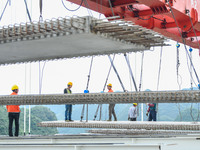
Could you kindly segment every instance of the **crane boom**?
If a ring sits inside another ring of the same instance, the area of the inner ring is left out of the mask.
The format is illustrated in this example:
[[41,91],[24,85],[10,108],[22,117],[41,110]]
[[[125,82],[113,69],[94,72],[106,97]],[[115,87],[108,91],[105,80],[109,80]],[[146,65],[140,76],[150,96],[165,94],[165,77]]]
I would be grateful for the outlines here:
[[190,46],[194,48],[198,48],[200,49],[199,45],[200,33],[200,0],[68,0],[69,1],[80,5],[82,1],[83,1],[82,6],[83,6],[103,14],[107,17],[115,16],[120,16],[120,18],[125,20],[132,21],[136,24],[155,31],[176,41],[183,43],[183,38],[186,44],[186,45]]

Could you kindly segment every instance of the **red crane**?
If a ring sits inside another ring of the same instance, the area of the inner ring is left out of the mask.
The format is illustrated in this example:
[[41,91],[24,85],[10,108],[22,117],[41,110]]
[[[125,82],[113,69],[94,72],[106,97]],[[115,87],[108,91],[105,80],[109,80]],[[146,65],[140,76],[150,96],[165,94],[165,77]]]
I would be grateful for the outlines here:
[[114,15],[126,20],[134,22],[136,24],[155,31],[159,33],[176,41],[183,43],[192,47],[200,49],[200,43],[198,39],[200,39],[200,0],[67,0],[79,5],[81,4],[85,7],[103,14],[107,17],[110,17]]

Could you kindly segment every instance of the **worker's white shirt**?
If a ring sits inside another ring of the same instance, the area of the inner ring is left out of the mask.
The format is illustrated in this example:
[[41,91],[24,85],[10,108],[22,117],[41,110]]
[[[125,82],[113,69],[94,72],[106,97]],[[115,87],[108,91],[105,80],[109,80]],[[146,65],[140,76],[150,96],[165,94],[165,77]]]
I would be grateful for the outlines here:
[[128,115],[128,117],[133,118],[137,118],[137,108],[133,106],[131,107],[130,107]]

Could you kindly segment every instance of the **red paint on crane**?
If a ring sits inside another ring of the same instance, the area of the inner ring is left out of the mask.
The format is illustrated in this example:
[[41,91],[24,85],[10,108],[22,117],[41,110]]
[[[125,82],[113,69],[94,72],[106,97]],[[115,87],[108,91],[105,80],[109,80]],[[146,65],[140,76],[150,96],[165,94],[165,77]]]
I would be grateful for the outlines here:
[[[120,16],[120,18],[125,20],[132,21],[136,24],[142,26],[146,28],[151,29],[172,39],[179,42],[182,42],[182,37],[186,40],[186,44],[194,48],[199,48],[198,45],[199,39],[197,42],[193,28],[194,27],[198,40],[200,37],[200,0],[110,0],[112,7],[110,7],[109,0],[87,0],[88,8],[103,14],[107,17],[113,16],[112,10],[113,10],[115,16]],[[81,0],[68,0],[79,5],[81,4]],[[84,2],[82,6],[86,7]],[[181,34],[181,36],[178,29],[179,27]],[[173,12],[175,19],[171,13]],[[170,12],[170,7],[172,9]],[[190,18],[191,16],[192,24]],[[178,23],[178,27],[177,26]]]

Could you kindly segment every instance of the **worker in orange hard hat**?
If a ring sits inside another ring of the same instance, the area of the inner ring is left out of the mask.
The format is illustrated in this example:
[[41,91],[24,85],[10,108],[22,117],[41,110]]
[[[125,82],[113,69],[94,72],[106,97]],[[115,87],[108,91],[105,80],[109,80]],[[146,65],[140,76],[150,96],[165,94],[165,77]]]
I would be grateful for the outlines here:
[[[15,136],[17,137],[19,134],[19,122],[20,110],[19,105],[7,105],[7,107],[6,105],[9,119],[9,136],[12,137],[13,135],[12,129],[13,125],[13,120],[15,120]],[[13,85],[11,89],[13,92],[11,95],[18,95],[19,89],[20,88],[16,85]]]
[[[74,121],[71,119],[72,111],[72,104],[66,104],[65,107],[65,121]],[[64,89],[64,94],[71,94],[72,93],[71,89],[73,84],[72,82],[68,82],[67,86],[68,87]]]
[[[112,114],[114,118],[114,121],[117,121],[117,119],[114,108],[115,106],[115,104],[109,104],[109,120],[107,121],[112,121]],[[108,92],[113,92],[112,88],[112,84],[110,82],[107,86]]]

